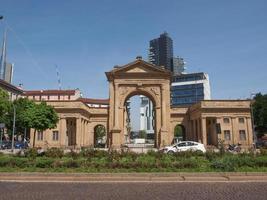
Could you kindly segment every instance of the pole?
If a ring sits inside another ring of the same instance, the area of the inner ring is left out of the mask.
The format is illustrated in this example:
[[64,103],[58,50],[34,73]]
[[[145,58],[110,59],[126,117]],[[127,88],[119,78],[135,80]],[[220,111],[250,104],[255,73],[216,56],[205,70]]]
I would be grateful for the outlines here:
[[256,94],[251,94],[250,102],[251,116],[252,124],[252,128],[253,138],[254,148],[256,148],[256,144],[257,138],[255,132],[254,116],[253,106],[253,102],[252,97]]
[[12,152],[14,152],[14,142],[15,128],[16,113],[15,105],[13,105],[14,112],[13,117],[13,124],[12,139]]

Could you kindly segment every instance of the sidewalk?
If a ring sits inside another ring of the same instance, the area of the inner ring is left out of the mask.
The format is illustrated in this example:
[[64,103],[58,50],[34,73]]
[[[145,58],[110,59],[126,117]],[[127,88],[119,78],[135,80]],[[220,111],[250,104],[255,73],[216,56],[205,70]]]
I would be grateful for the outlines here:
[[242,173],[236,172],[238,173],[0,173],[0,182],[267,182],[267,173]]

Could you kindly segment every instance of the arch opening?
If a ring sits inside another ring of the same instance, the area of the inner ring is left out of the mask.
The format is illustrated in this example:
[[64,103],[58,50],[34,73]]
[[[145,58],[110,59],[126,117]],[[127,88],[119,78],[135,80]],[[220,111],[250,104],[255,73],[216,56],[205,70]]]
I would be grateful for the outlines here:
[[97,148],[105,148],[106,144],[107,135],[106,133],[106,129],[104,125],[100,124],[99,124],[94,127],[94,147]]
[[173,141],[172,142],[173,144],[178,142],[183,141],[186,139],[186,130],[184,126],[185,125],[180,124],[177,124],[174,129]]
[[156,147],[156,132],[155,121],[156,117],[155,112],[155,104],[153,100],[149,95],[142,93],[133,92],[125,98],[124,105],[124,115],[123,113],[124,122],[123,126],[124,128],[125,144],[130,147],[140,146],[147,147]]

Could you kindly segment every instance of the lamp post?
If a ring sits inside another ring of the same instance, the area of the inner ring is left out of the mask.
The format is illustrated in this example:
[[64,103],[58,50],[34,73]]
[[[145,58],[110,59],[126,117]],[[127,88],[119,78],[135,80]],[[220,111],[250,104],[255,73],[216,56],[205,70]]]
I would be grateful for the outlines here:
[[254,144],[254,148],[256,148],[256,144],[257,138],[255,132],[254,116],[253,105],[253,99],[252,99],[254,95],[255,97],[256,93],[251,93],[250,96],[250,104],[251,114],[252,126],[253,140]]
[[14,142],[15,128],[16,113],[16,109],[14,103],[13,105],[13,123],[12,138],[12,152],[14,152]]

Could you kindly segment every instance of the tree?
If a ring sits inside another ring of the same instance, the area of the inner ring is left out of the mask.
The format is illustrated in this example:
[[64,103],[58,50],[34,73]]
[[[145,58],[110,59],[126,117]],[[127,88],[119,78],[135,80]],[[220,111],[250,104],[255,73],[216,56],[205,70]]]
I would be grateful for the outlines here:
[[7,121],[7,114],[10,109],[11,105],[11,102],[9,101],[9,97],[8,93],[0,88],[0,123],[6,123]]
[[178,138],[179,137],[183,137],[183,130],[181,126],[181,124],[180,126],[179,124],[175,126],[174,133],[174,137]]
[[[30,127],[30,125],[26,115],[29,113],[28,110],[33,108],[35,105],[36,104],[32,101],[26,98],[19,98],[13,102],[13,106],[15,107],[16,111],[16,133],[19,134],[24,133],[25,129],[29,129]],[[11,108],[9,113],[11,122],[9,125],[9,126],[13,124],[13,109]]]
[[103,125],[99,125],[95,127],[95,144],[96,148],[99,144],[98,142],[101,141],[100,145],[102,142],[103,144],[103,138],[105,137],[106,133],[105,127]]
[[23,116],[25,121],[24,122],[29,125],[29,127],[34,129],[33,142],[33,147],[35,147],[36,130],[37,131],[43,131],[47,129],[50,129],[55,128],[57,123],[59,119],[53,107],[48,105],[44,102],[39,103],[41,104],[34,104],[29,107],[29,109],[27,109]]
[[147,138],[147,134],[146,130],[140,130],[139,133],[139,137],[145,139]]
[[253,110],[253,115],[254,119],[255,129],[258,133],[258,137],[260,137],[265,133],[267,132],[267,94],[263,95],[260,93],[259,93],[254,97]]
[[98,125],[96,128],[95,133],[96,131],[96,138],[99,139],[103,138],[106,134],[105,127],[102,125]]

